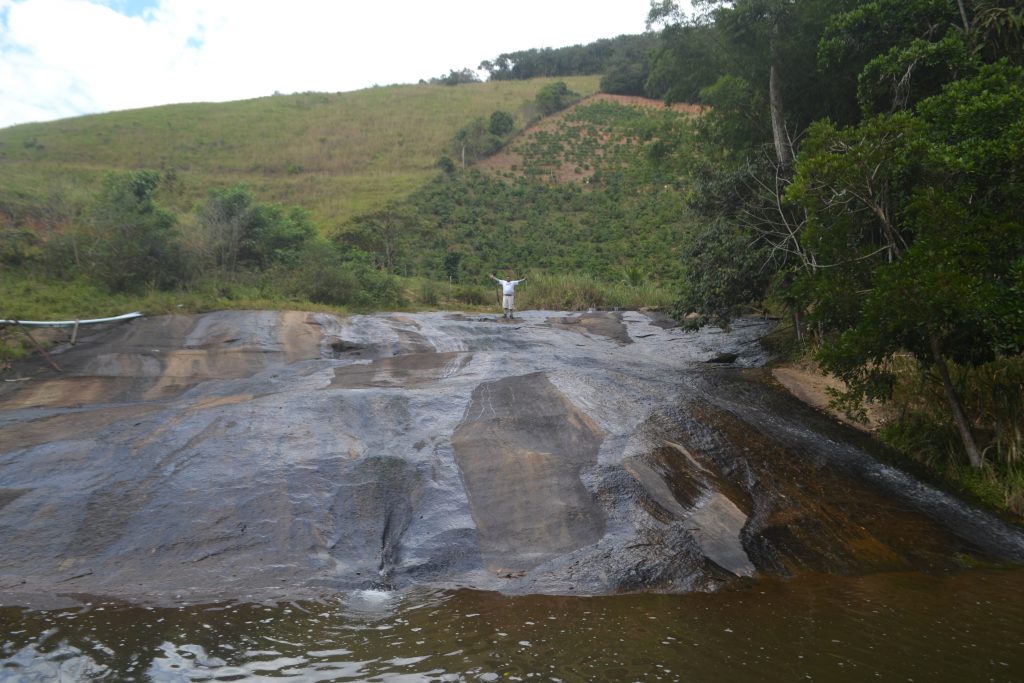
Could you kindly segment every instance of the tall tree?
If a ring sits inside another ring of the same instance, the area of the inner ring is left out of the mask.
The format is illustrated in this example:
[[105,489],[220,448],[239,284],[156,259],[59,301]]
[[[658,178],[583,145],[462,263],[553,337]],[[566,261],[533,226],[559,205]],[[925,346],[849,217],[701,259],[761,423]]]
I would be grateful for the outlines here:
[[307,212],[297,207],[287,209],[281,206],[255,203],[251,193],[244,185],[211,191],[207,201],[198,211],[198,221],[205,239],[206,250],[216,265],[232,273],[242,266],[262,268],[277,262],[284,262],[295,256],[303,245],[315,235],[316,231]]
[[177,222],[174,215],[157,204],[154,197],[162,176],[156,171],[143,170],[108,174],[87,215],[88,222],[84,265],[113,291],[128,291],[148,284],[162,289],[177,284],[184,276],[185,265],[182,251],[178,241]]
[[358,217],[349,228],[338,237],[339,241],[356,247],[373,255],[377,267],[385,272],[394,273],[397,269],[402,252],[403,244],[421,230],[423,226],[419,218],[407,208],[396,206],[390,206]]
[[948,84],[940,94],[921,101],[915,111],[877,116],[844,130],[823,122],[814,128],[803,148],[789,197],[804,206],[811,217],[804,240],[823,266],[804,283],[813,296],[812,318],[827,333],[820,357],[825,368],[847,381],[851,398],[887,398],[892,388],[891,358],[906,351],[937,373],[950,406],[950,413],[971,464],[979,468],[984,462],[947,366],[950,360],[970,367],[1024,351],[1024,315],[1019,313],[1024,265],[1024,146],[1024,70],[1003,63],[984,67],[977,76]]
[[[729,47],[728,73],[747,79],[758,91],[764,93],[771,133],[771,140],[779,167],[790,169],[794,155],[793,140],[801,129],[821,113],[823,95],[830,88],[813,67],[813,56],[822,31],[830,16],[846,4],[841,0],[738,0],[732,3],[718,0],[699,0],[693,5],[713,18],[716,30]],[[810,97],[808,89],[816,90]]]

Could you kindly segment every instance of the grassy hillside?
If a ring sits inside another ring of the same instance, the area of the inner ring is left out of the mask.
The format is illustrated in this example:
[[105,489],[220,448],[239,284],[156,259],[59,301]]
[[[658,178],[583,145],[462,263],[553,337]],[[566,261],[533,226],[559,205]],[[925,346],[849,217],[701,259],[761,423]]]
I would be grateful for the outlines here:
[[212,188],[247,183],[258,200],[302,206],[311,210],[316,223],[327,231],[351,217],[408,194],[436,174],[436,162],[455,133],[470,120],[501,110],[516,114],[518,126],[525,123],[522,109],[544,85],[563,79],[572,90],[584,95],[597,91],[599,76],[465,84],[454,87],[439,85],[388,86],[341,94],[310,93],[214,104],[182,104],[80,117],[53,122],[20,125],[0,130],[0,214],[12,222],[29,222],[40,226],[75,213],[76,206],[97,188],[101,177],[107,170],[151,168],[169,173],[172,181],[161,188],[161,203],[176,210],[187,211]]
[[[483,140],[486,145],[506,143],[505,150],[476,166],[438,165],[457,134],[474,135],[495,110],[514,113],[517,127],[534,120],[537,95],[552,79],[453,86],[395,86],[339,95],[309,94],[213,105],[177,105],[0,129],[0,318],[45,319],[103,316],[131,308],[154,312],[236,307],[334,307],[353,310],[426,306],[486,306],[494,299],[488,272],[529,272],[531,285],[522,301],[527,307],[560,308],[668,306],[679,279],[678,250],[693,230],[681,176],[658,150],[689,144],[691,112],[669,110],[655,103],[594,97],[528,128]],[[583,95],[594,92],[597,78],[565,79],[569,88]]]

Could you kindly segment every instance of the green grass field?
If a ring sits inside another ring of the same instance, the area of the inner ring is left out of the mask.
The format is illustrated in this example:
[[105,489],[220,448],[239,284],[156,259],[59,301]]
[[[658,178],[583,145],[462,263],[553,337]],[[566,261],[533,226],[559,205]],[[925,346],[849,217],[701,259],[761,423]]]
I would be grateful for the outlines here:
[[458,85],[408,85],[379,87],[347,93],[310,93],[213,104],[180,104],[86,116],[45,123],[19,125],[0,130],[0,215],[44,226],[74,212],[77,201],[95,190],[105,171],[149,168],[169,173],[171,180],[161,191],[162,204],[186,212],[212,188],[246,183],[260,201],[302,206],[310,210],[317,224],[327,231],[355,215],[403,197],[437,174],[436,164],[455,133],[473,119],[500,110],[514,114],[517,127],[526,124],[525,108],[543,86],[560,79],[582,96],[597,92],[599,76]]

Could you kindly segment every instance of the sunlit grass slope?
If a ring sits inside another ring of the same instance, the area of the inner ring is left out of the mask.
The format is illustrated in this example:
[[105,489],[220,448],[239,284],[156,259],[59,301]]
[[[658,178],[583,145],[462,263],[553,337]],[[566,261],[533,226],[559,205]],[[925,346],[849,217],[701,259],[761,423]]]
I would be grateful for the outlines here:
[[583,96],[597,92],[599,76],[467,84],[457,86],[429,85],[386,86],[339,94],[310,93],[213,104],[183,104],[117,112],[0,129],[0,211],[28,221],[47,221],[47,215],[67,215],[80,198],[91,193],[107,170],[153,168],[170,174],[160,200],[170,207],[186,211],[211,188],[246,183],[260,200],[310,208],[318,225],[328,231],[350,217],[406,195],[437,173],[436,163],[457,131],[476,117],[487,117],[497,109],[515,114],[517,126],[525,124],[522,108],[546,85],[558,79]]

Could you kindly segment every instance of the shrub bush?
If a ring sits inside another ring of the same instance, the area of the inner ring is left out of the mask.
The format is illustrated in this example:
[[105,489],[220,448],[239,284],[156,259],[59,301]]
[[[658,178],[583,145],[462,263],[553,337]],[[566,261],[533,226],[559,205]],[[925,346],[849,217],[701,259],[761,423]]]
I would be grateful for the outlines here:
[[536,104],[542,115],[550,115],[562,110],[573,104],[581,99],[579,94],[574,92],[570,91],[565,82],[559,81],[543,87],[538,94],[535,99]]
[[37,256],[40,250],[40,240],[33,231],[27,228],[21,228],[9,227],[0,225],[0,264],[15,266],[20,265]]
[[425,306],[435,307],[440,303],[442,292],[442,287],[440,283],[429,280],[425,280],[420,283],[418,294],[419,303]]
[[399,307],[403,306],[407,303],[402,293],[401,283],[396,277],[373,268],[365,266],[356,266],[354,271],[363,288],[363,292],[358,305],[363,308],[376,308]]
[[88,228],[83,233],[83,262],[89,274],[102,282],[113,292],[123,292],[137,289],[144,285],[165,289],[179,284],[185,279],[186,263],[185,256],[177,239],[176,216],[155,203],[154,195],[160,180],[159,172],[143,171],[108,174],[88,214]]
[[530,276],[526,285],[522,285],[519,308],[554,310],[585,310],[605,305],[604,288],[591,276],[584,274],[548,275]]
[[453,298],[457,301],[464,304],[475,306],[484,306],[490,304],[497,304],[497,296],[495,293],[494,288],[474,285],[460,285],[453,288]]

